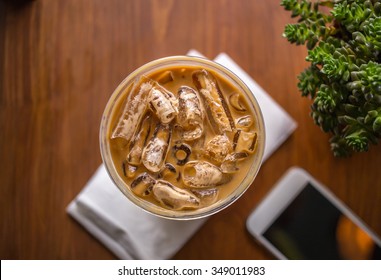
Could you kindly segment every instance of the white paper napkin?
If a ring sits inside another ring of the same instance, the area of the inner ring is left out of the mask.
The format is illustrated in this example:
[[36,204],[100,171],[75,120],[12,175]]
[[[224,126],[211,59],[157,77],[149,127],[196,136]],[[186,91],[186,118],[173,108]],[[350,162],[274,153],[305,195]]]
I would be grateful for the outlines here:
[[[167,259],[172,257],[207,220],[206,218],[188,221],[174,221],[157,217],[143,211],[125,197],[113,183],[103,165],[101,165],[77,197],[67,206],[67,212],[81,224],[94,236],[98,239],[120,259]],[[296,124],[290,116],[245,72],[224,52],[216,57],[215,61],[228,68],[244,81],[254,94],[262,110],[266,131],[266,146],[264,154],[265,161],[291,133],[296,128]],[[198,51],[191,50],[187,55],[202,56]]]

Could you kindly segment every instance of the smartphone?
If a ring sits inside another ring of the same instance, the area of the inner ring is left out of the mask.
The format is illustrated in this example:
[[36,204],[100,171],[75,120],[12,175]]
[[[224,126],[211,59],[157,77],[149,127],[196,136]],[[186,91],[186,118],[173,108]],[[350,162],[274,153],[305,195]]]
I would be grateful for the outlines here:
[[248,231],[276,257],[280,259],[293,259],[302,260],[306,259],[317,260],[350,259],[381,259],[381,240],[367,225],[325,187],[304,170],[296,166],[287,171],[270,192],[248,218],[246,223]]

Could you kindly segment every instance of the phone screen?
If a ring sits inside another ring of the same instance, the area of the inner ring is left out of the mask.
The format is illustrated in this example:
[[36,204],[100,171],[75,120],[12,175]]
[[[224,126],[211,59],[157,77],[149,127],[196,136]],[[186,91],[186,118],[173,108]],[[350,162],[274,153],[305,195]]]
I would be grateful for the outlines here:
[[270,241],[275,247],[289,259],[312,259],[316,260],[323,259],[381,259],[381,249],[365,231],[354,223],[317,190],[313,187],[311,183],[308,183],[293,201],[269,227],[264,233],[264,237]]

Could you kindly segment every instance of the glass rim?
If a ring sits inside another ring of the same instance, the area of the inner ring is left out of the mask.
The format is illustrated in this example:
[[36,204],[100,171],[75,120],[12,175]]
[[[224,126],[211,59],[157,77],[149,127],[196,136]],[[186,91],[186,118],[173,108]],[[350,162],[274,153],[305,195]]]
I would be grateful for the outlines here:
[[[265,146],[265,126],[263,116],[257,100],[252,92],[246,84],[234,73],[229,69],[218,63],[205,58],[194,56],[170,56],[151,61],[143,65],[132,72],[118,85],[111,95],[107,103],[102,117],[99,136],[101,157],[109,176],[118,189],[136,206],[153,215],[163,218],[175,220],[191,220],[198,219],[212,215],[228,207],[242,196],[246,190],[250,187],[258,173],[262,163]],[[242,90],[254,110],[254,114],[256,119],[258,143],[254,157],[247,173],[244,178],[235,189],[226,197],[209,206],[194,210],[169,210],[138,197],[129,190],[129,185],[121,178],[116,169],[112,160],[110,149],[107,139],[111,116],[115,113],[113,109],[117,103],[119,97],[123,94],[123,90],[127,88],[134,81],[136,77],[149,73],[161,68],[165,68],[171,65],[182,65],[180,64],[204,67],[211,69],[215,71],[224,78],[228,78],[238,89]]]

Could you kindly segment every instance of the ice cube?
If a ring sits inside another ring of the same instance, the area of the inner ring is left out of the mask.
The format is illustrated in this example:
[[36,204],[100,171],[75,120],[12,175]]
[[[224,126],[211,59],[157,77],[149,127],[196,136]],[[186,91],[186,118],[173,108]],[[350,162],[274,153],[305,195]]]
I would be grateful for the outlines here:
[[246,152],[253,153],[255,149],[257,140],[257,133],[255,132],[248,132],[240,130],[237,130],[236,134],[234,135],[233,144],[233,149],[238,152]]
[[128,155],[127,156],[127,160],[129,164],[136,166],[140,165],[141,162],[142,152],[146,144],[151,128],[151,119],[152,119],[150,114],[147,114],[140,123],[136,132],[135,135],[130,143],[130,151]]
[[166,71],[159,75],[156,80],[157,80],[158,83],[163,85],[173,81],[174,79],[173,72],[171,71]]
[[177,159],[177,165],[181,166],[185,164],[188,161],[191,154],[192,150],[190,146],[184,143],[177,143],[172,147],[174,157]]
[[111,138],[115,138],[120,137],[125,139],[129,141],[133,135],[140,122],[142,117],[146,110],[147,106],[147,99],[152,88],[154,81],[151,80],[143,76],[137,78],[133,84],[131,90],[129,86],[128,90],[125,107],[113,132]]
[[243,104],[242,97],[240,93],[235,92],[229,96],[229,104],[236,110],[242,112],[247,110]]
[[148,173],[145,172],[141,174],[136,178],[132,181],[131,185],[131,189],[136,195],[141,196],[146,196],[150,194],[152,190],[152,188],[156,181],[153,177],[148,174]]
[[124,176],[128,178],[133,178],[135,175],[137,170],[137,166],[130,165],[127,161],[128,160],[124,160],[122,163],[122,167]]
[[163,180],[158,180],[153,186],[152,191],[155,198],[163,205],[172,209],[176,210],[180,210],[190,208],[196,208],[200,207],[200,199],[195,196],[194,194],[187,190],[176,187],[168,182]]
[[220,169],[216,166],[206,161],[191,161],[184,165],[182,179],[184,184],[189,187],[200,188],[204,188],[217,186],[223,183],[223,175]]
[[191,192],[197,196],[200,200],[200,203],[202,207],[205,207],[215,203],[217,201],[219,193],[219,190],[216,188],[212,188],[210,189],[192,189]]
[[170,163],[166,163],[163,168],[158,175],[158,178],[168,179],[169,178],[177,178],[178,176],[179,175],[177,170],[174,165]]
[[202,136],[204,128],[203,124],[204,112],[200,99],[197,92],[192,88],[187,86],[183,86],[178,89],[179,101],[179,112],[177,118],[178,123],[184,130],[182,137],[185,141],[191,141],[199,138]]
[[245,152],[235,152],[226,156],[222,163],[221,164],[220,168],[223,173],[234,173],[239,170],[237,166],[237,162],[246,158],[249,155]]
[[202,96],[205,102],[205,107],[210,117],[209,120],[218,133],[230,132],[235,130],[235,125],[229,109],[222,93],[215,78],[207,71],[204,69],[193,73],[193,79],[194,83]]
[[154,172],[159,172],[162,168],[164,164],[166,157],[169,143],[171,138],[172,130],[172,126],[168,124],[164,124],[158,123],[155,129],[154,133],[152,137],[147,144],[142,153],[142,160],[143,164],[149,171]]
[[149,94],[148,101],[152,109],[156,114],[162,123],[165,124],[170,123],[176,116],[178,112],[178,101],[176,97],[169,91],[160,85],[156,84],[151,90]]
[[246,115],[246,116],[241,117],[237,119],[236,120],[236,125],[237,129],[246,130],[247,130],[251,127],[253,123],[253,119],[250,115]]
[[213,138],[206,144],[205,151],[207,156],[208,156],[215,161],[219,163],[221,163],[227,155],[231,152],[232,152],[233,148],[232,144],[226,135],[218,135]]

